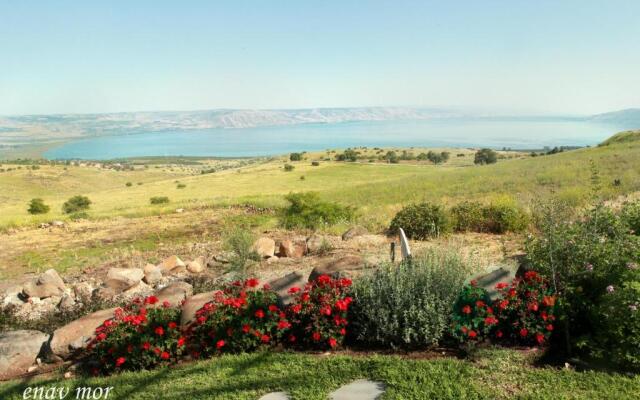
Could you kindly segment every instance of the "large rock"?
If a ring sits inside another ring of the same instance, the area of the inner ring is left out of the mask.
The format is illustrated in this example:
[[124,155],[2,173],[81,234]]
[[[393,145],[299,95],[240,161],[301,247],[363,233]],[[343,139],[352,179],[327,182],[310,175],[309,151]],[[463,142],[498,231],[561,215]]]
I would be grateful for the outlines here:
[[252,248],[260,257],[266,258],[274,256],[275,252],[275,242],[273,239],[266,237],[261,237],[253,244]]
[[214,294],[218,291],[211,291],[198,294],[188,297],[182,305],[181,310],[181,325],[184,326],[188,325],[195,317],[196,312],[200,309],[207,303],[213,300]]
[[328,275],[335,278],[350,276],[352,271],[361,270],[365,268],[365,263],[362,257],[355,255],[348,255],[337,259],[331,260],[325,264],[316,267],[310,272],[309,279],[310,282],[322,275]]
[[46,344],[49,339],[49,335],[39,331],[33,330],[19,330],[0,333],[0,379],[6,379],[15,377],[26,372],[32,365],[36,363],[36,359],[46,348]]
[[204,271],[204,259],[203,257],[199,257],[187,263],[186,268],[190,273],[198,274]]
[[291,303],[294,297],[289,293],[289,289],[293,287],[298,287],[301,289],[303,288],[307,281],[306,277],[299,272],[292,272],[282,277],[268,282],[271,287],[277,294],[280,301],[282,305],[287,305]]
[[494,266],[489,268],[484,272],[472,277],[471,280],[476,281],[477,286],[485,289],[492,301],[494,300],[499,296],[499,292],[497,291],[496,286],[499,283],[503,283],[510,284],[513,279],[515,278],[517,270],[517,266]]
[[136,298],[143,298],[153,293],[153,288],[142,281],[137,283],[137,284],[121,293],[119,297],[124,300],[128,300]]
[[95,288],[90,282],[79,282],[73,285],[72,289],[77,301],[78,300],[83,300],[81,301],[87,300],[87,301],[91,299]]
[[309,237],[308,237],[306,241],[307,251],[310,254],[316,254],[322,252],[330,246],[328,240],[324,236],[315,234]]
[[105,282],[105,285],[114,289],[123,291],[135,286],[140,283],[144,276],[144,271],[139,268],[110,268],[107,274],[107,278]]
[[298,241],[294,242],[290,240],[285,240],[280,243],[278,256],[281,257],[299,258],[303,257],[306,252],[306,242]]
[[359,226],[355,226],[344,232],[342,236],[342,240],[349,240],[355,237],[367,234],[369,232],[363,227]]
[[37,278],[24,285],[23,292],[27,297],[45,298],[53,296],[61,296],[65,289],[65,285],[63,281],[55,270],[49,269],[43,273]]
[[105,309],[98,311],[80,318],[54,331],[51,339],[50,346],[52,353],[64,359],[68,358],[77,351],[84,348],[93,337],[96,329],[106,320],[113,318],[116,308]]
[[161,270],[163,275],[166,274],[173,274],[183,272],[186,270],[186,266],[184,262],[177,256],[174,255],[164,260],[158,265]]
[[156,292],[155,295],[159,300],[156,304],[156,306],[161,306],[165,301],[169,303],[172,307],[176,307],[181,305],[183,300],[192,295],[193,291],[193,287],[189,284],[185,282],[180,281],[176,281],[169,284],[165,287]]
[[152,264],[147,264],[144,268],[143,273],[144,271],[144,280],[147,284],[152,285],[156,284],[158,282],[162,279],[162,271],[160,267]]

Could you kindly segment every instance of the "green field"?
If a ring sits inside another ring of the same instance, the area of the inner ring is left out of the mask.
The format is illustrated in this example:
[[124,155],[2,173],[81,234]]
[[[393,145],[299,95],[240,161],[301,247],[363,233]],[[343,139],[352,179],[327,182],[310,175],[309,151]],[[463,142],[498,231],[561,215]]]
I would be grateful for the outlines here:
[[510,350],[487,350],[473,361],[446,358],[415,360],[393,356],[348,356],[332,355],[326,356],[289,353],[259,353],[225,356],[172,368],[141,372],[130,372],[110,377],[64,380],[57,375],[48,378],[0,384],[0,399],[21,399],[26,387],[67,387],[75,394],[75,387],[114,387],[108,399],[197,399],[254,400],[271,391],[286,391],[296,400],[325,400],[330,392],[356,379],[367,378],[385,383],[386,391],[382,399],[552,399],[633,399],[640,391],[640,378],[605,372],[581,372],[553,367],[534,367],[528,357],[519,352]]
[[[269,206],[281,205],[283,194],[298,191],[319,191],[322,197],[359,207],[361,223],[376,229],[384,227],[392,216],[403,204],[424,200],[438,201],[450,204],[465,199],[490,200],[507,196],[527,206],[534,200],[553,195],[579,206],[589,198],[592,173],[590,166],[591,160],[600,175],[603,197],[608,198],[640,190],[640,140],[625,140],[601,147],[581,149],[548,156],[530,157],[523,155],[499,160],[497,164],[486,166],[473,166],[473,151],[452,149],[452,158],[447,164],[413,163],[388,164],[380,163],[323,161],[330,153],[305,154],[306,160],[290,163],[285,157],[275,160],[203,175],[186,165],[158,165],[133,171],[104,170],[89,166],[43,166],[37,170],[24,168],[0,173],[0,227],[18,226],[65,218],[61,213],[62,202],[77,194],[89,196],[93,203],[89,215],[93,218],[107,218],[117,216],[142,216],[170,212],[178,208],[191,208],[249,202]],[[51,206],[51,213],[33,217],[27,213],[27,203],[33,197],[40,197]],[[148,199],[153,196],[168,196],[171,204],[151,206]],[[285,172],[283,166],[286,162],[295,165],[294,171]],[[319,166],[311,166],[311,160],[321,160]],[[621,182],[618,186],[613,185],[615,178]],[[187,186],[178,189],[178,182]],[[131,187],[124,186],[128,182],[133,182]],[[2,168],[15,167],[5,164]],[[462,151],[463,157],[455,156]]]

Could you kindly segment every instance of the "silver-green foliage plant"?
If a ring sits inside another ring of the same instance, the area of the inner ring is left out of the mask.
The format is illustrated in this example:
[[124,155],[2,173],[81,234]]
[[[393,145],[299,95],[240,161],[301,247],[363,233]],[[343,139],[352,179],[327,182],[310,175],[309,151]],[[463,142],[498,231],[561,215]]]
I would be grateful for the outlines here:
[[467,263],[463,261],[457,252],[450,250],[430,250],[409,261],[396,265],[385,265],[355,280],[352,295],[354,300],[350,314],[352,331],[355,341],[369,346],[411,349],[437,345],[450,325],[453,305],[471,269]]
[[226,233],[223,239],[223,247],[232,254],[229,265],[229,271],[234,273],[237,279],[245,279],[248,274],[247,268],[250,261],[253,260],[259,260],[259,256],[253,248],[255,237],[252,232],[247,229],[241,228],[235,228]]

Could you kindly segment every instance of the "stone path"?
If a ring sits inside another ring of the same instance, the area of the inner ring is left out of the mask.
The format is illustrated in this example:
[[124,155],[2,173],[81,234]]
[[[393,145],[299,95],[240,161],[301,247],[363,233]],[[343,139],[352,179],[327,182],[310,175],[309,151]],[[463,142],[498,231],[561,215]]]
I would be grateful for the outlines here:
[[[364,379],[360,379],[343,386],[330,394],[330,400],[374,400],[384,393],[384,384]],[[261,397],[259,400],[290,400],[289,396],[284,392],[272,392]]]

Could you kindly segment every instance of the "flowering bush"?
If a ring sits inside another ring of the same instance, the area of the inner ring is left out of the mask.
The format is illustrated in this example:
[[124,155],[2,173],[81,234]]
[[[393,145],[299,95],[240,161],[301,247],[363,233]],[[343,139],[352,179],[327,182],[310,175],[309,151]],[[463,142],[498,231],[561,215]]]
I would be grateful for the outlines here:
[[259,288],[260,282],[256,279],[252,278],[241,282],[236,282],[215,293],[213,301],[206,304],[196,312],[196,319],[188,328],[193,356],[208,355],[224,352],[240,352],[253,350],[259,347],[272,345],[280,341],[285,332],[292,326],[286,315],[277,305],[277,295],[266,285]]
[[547,341],[555,327],[554,323],[555,319],[556,299],[554,292],[549,286],[548,281],[535,271],[528,271],[521,277],[514,279],[510,285],[499,283],[496,287],[500,294],[494,305],[495,312],[499,321],[499,325],[495,333],[495,337],[526,345],[542,345]]
[[481,287],[477,287],[475,281],[473,281],[463,288],[458,299],[455,304],[452,319],[452,336],[456,338],[461,342],[473,342],[482,340],[489,337],[492,331],[497,325],[499,321],[494,314],[487,291]]
[[303,289],[295,287],[289,291],[294,296],[294,300],[287,310],[292,326],[291,332],[287,338],[289,345],[309,347],[319,349],[334,348],[341,345],[347,332],[346,328],[348,324],[347,313],[352,300],[348,295],[348,290],[352,283],[350,279],[344,278],[334,279],[326,275],[321,275],[315,280],[305,285]]
[[175,362],[182,353],[186,344],[186,339],[179,328],[180,310],[173,308],[166,302],[160,307],[155,306],[158,300],[155,296],[150,296],[142,300],[137,298],[128,306],[116,309],[114,318],[105,321],[101,326],[96,329],[96,336],[88,346],[90,358],[94,360],[96,367],[91,371],[95,374],[101,371],[107,373],[119,370],[131,370],[151,368],[157,365]]

